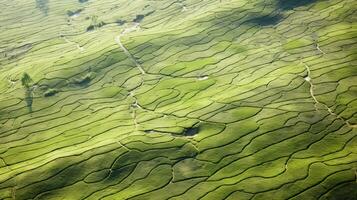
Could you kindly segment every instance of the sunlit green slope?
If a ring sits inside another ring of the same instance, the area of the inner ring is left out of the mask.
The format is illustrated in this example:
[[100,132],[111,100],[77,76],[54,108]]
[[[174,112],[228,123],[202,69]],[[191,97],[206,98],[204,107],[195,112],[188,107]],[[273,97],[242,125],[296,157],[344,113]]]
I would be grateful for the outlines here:
[[131,0],[0,0],[0,199],[85,199],[180,200],[203,199],[207,200],[282,199],[306,200],[313,199],[357,199],[357,115],[357,3],[352,0]]

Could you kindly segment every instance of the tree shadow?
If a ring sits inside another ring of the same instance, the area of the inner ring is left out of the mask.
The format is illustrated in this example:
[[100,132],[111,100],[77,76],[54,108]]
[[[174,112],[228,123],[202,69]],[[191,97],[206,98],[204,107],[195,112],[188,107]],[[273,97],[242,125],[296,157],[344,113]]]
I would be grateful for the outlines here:
[[336,187],[328,193],[327,194],[323,199],[328,200],[342,200],[340,199],[347,200],[357,200],[357,192],[356,187],[357,189],[357,183],[353,182],[349,182]]
[[278,4],[277,4],[280,9],[285,10],[291,10],[298,7],[305,6],[309,5],[316,2],[318,0],[278,0]]
[[29,113],[32,113],[33,95],[32,89],[26,89],[25,92],[25,99],[26,105],[29,111]]
[[193,127],[185,129],[184,134],[183,132],[183,136],[193,136],[199,133],[199,127]]
[[260,16],[256,17],[251,19],[249,22],[255,24],[262,26],[270,26],[278,24],[283,18],[282,15],[278,14],[277,15],[271,16],[272,15]]

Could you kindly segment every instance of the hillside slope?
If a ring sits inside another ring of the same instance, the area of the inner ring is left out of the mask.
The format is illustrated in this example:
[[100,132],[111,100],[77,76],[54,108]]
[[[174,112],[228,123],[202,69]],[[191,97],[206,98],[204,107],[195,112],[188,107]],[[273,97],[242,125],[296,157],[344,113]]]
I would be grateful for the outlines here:
[[357,14],[357,5],[354,0],[165,0],[135,1],[113,0],[0,0],[0,122],[0,199],[129,199],[133,200],[154,199],[186,200],[251,199],[293,199],[297,200],[320,199],[357,199]]

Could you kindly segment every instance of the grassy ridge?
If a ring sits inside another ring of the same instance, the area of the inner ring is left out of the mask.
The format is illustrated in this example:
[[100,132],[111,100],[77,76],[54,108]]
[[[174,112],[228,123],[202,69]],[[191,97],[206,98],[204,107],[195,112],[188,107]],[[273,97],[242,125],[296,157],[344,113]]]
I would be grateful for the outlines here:
[[[0,199],[255,199],[355,199],[357,157],[356,118],[357,71],[356,67],[356,6],[352,0],[302,1],[273,0],[261,1],[238,0],[206,1],[187,0],[181,1],[75,1],[45,0],[12,2],[6,0],[0,3],[5,8],[0,15]],[[24,72],[30,75],[32,81],[27,91],[20,82]]]

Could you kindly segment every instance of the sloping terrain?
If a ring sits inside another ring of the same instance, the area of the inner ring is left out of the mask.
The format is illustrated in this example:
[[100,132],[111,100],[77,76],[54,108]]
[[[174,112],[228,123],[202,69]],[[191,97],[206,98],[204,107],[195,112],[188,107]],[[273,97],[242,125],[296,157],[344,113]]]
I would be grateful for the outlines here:
[[357,5],[354,0],[136,0],[0,0],[0,199],[80,199],[183,200],[200,199],[211,200],[228,199],[232,200],[287,199],[301,200],[318,199],[357,199]]

